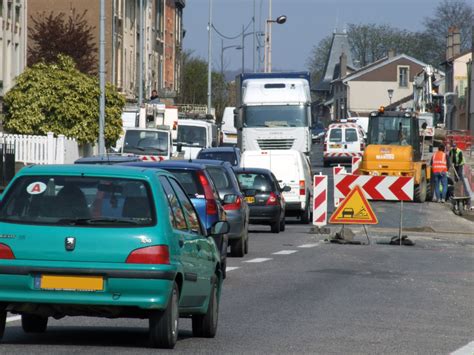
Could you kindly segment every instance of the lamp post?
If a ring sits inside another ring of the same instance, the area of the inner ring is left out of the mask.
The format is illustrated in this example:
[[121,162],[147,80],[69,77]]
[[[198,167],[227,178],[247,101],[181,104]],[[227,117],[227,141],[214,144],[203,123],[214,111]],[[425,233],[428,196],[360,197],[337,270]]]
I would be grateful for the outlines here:
[[[244,26],[242,26],[242,34],[241,45],[236,49],[241,49],[242,51],[242,73],[244,73],[245,63],[245,37],[250,36],[248,35],[252,35],[256,34],[254,32],[244,33]],[[255,69],[254,70],[255,72]]]
[[221,71],[222,77],[224,74],[224,52],[226,49],[233,48],[239,49],[241,47],[237,45],[224,46],[224,42],[222,39],[221,44],[222,42],[221,49]]
[[391,106],[392,100],[392,99],[394,91],[393,89],[389,89],[387,90],[390,104]]
[[208,34],[208,81],[207,104],[207,113],[211,115],[212,103],[212,83],[211,81],[212,77],[211,73],[212,69],[211,60],[212,62],[212,6],[212,0],[209,0],[209,11]]
[[269,19],[266,20],[265,41],[265,55],[264,72],[271,72],[272,68],[272,52],[271,45],[272,47],[271,31],[271,27],[272,23],[283,24],[286,22],[287,18],[285,15],[278,16],[276,20],[271,19],[271,0],[270,0],[269,13]]
[[105,4],[104,0],[100,0],[100,5],[99,44],[99,84],[100,88],[99,111],[99,133],[98,144],[99,154],[101,155],[105,154]]

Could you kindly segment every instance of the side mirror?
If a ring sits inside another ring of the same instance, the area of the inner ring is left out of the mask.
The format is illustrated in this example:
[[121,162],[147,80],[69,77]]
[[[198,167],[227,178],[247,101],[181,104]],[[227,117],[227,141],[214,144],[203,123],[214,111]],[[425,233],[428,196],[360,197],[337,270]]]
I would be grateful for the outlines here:
[[235,203],[238,197],[236,194],[226,194],[224,197],[223,202],[224,204],[228,204]]
[[225,234],[229,233],[230,229],[230,226],[228,222],[226,221],[217,221],[212,225],[210,235],[212,236],[216,235]]
[[282,190],[283,192],[287,192],[291,191],[291,187],[287,185],[283,187]]
[[182,143],[178,143],[177,146],[177,152],[180,153],[182,152]]

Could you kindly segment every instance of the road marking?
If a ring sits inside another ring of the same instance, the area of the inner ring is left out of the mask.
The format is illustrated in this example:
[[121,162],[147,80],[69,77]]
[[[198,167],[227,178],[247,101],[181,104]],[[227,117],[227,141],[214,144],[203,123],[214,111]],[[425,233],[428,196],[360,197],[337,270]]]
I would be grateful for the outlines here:
[[276,255],[289,255],[297,252],[297,250],[283,250],[279,251],[271,254]]
[[272,260],[272,258],[254,258],[256,259],[252,259],[244,261],[242,262],[249,263],[259,263],[267,261]]
[[474,341],[471,341],[471,342],[464,346],[459,349],[456,350],[449,355],[470,355],[474,354]]
[[10,322],[17,321],[21,319],[21,317],[22,316],[19,315],[15,316],[7,317],[6,321],[7,323]]
[[232,271],[241,268],[239,267],[232,267],[228,266],[227,268],[226,266],[226,272]]
[[311,248],[315,247],[319,245],[319,243],[315,243],[311,244],[304,244],[297,247],[299,248]]

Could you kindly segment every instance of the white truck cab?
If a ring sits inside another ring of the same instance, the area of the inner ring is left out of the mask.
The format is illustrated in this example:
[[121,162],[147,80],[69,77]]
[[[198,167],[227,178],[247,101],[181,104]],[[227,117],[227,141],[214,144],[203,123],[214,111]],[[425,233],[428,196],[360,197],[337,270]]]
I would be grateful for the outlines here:
[[217,127],[215,123],[210,120],[188,119],[178,119],[178,123],[177,138],[175,144],[177,152],[183,153],[184,159],[195,159],[202,148],[208,148],[217,146]]

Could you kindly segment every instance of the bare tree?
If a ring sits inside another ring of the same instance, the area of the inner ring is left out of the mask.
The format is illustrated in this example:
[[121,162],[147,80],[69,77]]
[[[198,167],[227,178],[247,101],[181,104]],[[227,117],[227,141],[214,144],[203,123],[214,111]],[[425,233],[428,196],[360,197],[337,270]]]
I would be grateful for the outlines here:
[[307,61],[307,65],[309,70],[311,74],[311,80],[313,83],[317,83],[324,77],[325,66],[329,56],[331,47],[332,39],[332,35],[328,35],[319,41],[317,45],[313,47],[310,56]]
[[30,66],[40,61],[44,61],[48,63],[52,63],[56,62],[59,54],[63,54],[71,57],[76,63],[77,68],[82,72],[90,74],[97,74],[97,47],[94,41],[95,37],[93,33],[95,27],[89,25],[85,18],[87,10],[80,15],[73,10],[68,19],[63,12],[56,15],[52,12],[48,15],[44,12],[35,18],[31,16],[33,24],[29,37],[31,44],[28,49],[28,65]]

